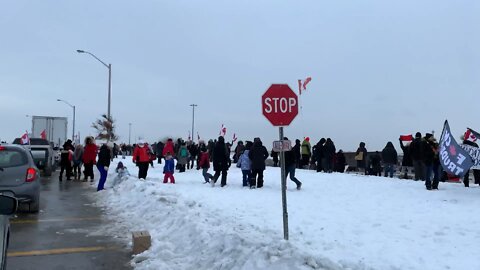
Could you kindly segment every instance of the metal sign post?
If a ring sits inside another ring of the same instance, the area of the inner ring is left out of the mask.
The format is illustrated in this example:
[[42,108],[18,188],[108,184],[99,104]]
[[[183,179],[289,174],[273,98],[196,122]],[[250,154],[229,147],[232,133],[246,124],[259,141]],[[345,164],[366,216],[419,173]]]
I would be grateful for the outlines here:
[[[285,153],[283,147],[280,153],[281,161],[280,159],[281,165],[281,175],[282,197],[283,219],[284,240],[289,240],[288,219],[287,203],[286,192],[286,182],[285,161]],[[279,138],[282,142],[284,137],[283,131],[283,127],[279,127]]]

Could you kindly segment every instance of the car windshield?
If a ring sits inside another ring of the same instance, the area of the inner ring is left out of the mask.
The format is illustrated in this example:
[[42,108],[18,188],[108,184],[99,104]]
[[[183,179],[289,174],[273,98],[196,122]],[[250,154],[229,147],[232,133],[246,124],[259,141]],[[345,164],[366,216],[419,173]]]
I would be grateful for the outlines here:
[[28,161],[26,155],[19,150],[13,149],[6,149],[0,151],[0,168],[5,168],[22,166],[26,164],[27,164]]

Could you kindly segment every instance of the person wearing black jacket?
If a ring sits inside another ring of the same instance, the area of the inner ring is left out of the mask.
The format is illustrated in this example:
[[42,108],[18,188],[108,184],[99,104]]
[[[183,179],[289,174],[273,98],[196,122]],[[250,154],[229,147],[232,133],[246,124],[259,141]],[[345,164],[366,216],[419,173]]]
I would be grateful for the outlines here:
[[[294,182],[296,185],[297,190],[300,190],[302,185],[302,181],[301,183],[295,176],[296,165],[294,152],[291,149],[290,151],[286,151],[284,152],[285,164],[285,170],[286,174],[285,177],[288,177],[290,174],[290,180]],[[284,140],[288,140],[288,138],[284,136]]]
[[396,165],[398,161],[398,157],[397,152],[394,147],[392,142],[389,141],[385,147],[382,151],[382,159],[385,166],[384,171],[384,177],[390,176],[388,177],[393,178],[394,170]]
[[415,181],[421,180],[425,180],[425,165],[424,158],[425,160],[424,152],[426,148],[425,146],[425,142],[422,138],[420,132],[416,132],[415,139],[411,142],[410,147],[410,152],[412,160],[415,173]]
[[317,163],[316,170],[317,172],[321,172],[324,168],[323,166],[324,150],[325,138],[321,138],[317,144],[315,146],[314,157]]
[[230,156],[226,145],[223,136],[219,136],[218,140],[215,144],[212,151],[214,153],[212,158],[213,162],[213,166],[215,173],[213,177],[212,185],[213,187],[220,176],[220,173],[222,177],[221,180],[221,187],[225,186],[227,182],[227,172],[231,164]]
[[[265,169],[265,161],[269,155],[268,150],[262,144],[260,138],[255,138],[253,145],[248,155],[252,163],[251,165],[252,173],[250,180],[250,189],[258,188],[262,188],[264,183],[263,178],[263,173]],[[258,175],[258,180],[257,178]]]
[[427,191],[432,189],[432,182],[431,182],[433,174],[433,165],[435,156],[434,147],[435,140],[432,134],[428,133],[425,135],[424,142],[424,152],[425,174],[425,183]]
[[97,167],[100,173],[100,179],[98,184],[97,191],[103,190],[104,189],[104,185],[107,177],[108,167],[110,166],[111,156],[111,152],[107,144],[103,144],[100,148],[100,150],[98,156]]
[[334,159],[336,151],[335,145],[334,145],[333,141],[329,138],[328,137],[323,147],[323,167],[326,173],[332,173],[334,164]]
[[300,163],[301,159],[300,148],[301,147],[300,140],[298,139],[296,139],[295,144],[292,149],[292,151],[294,154],[295,161],[296,167],[296,168],[300,168]]
[[164,147],[164,143],[160,141],[156,144],[156,155],[158,160],[158,164],[162,164],[162,160],[163,156],[162,155]]
[[[475,184],[480,184],[480,170],[476,169],[472,169],[474,178]],[[465,187],[469,187],[469,180],[470,170],[469,170],[465,173],[463,181]],[[477,143],[467,140],[469,139],[464,139],[463,142],[463,144],[478,148],[479,147]]]
[[402,169],[400,169],[400,173],[403,169],[404,171],[404,179],[408,179],[408,173],[409,167],[412,167],[413,165],[411,156],[410,151],[410,144],[407,144],[405,147],[401,138],[399,138],[400,145],[403,152],[402,165]]
[[66,171],[66,174],[67,180],[71,180],[71,176],[73,175],[71,160],[71,156],[73,155],[74,148],[70,139],[69,139],[63,144],[63,148],[61,152],[60,158],[60,162],[61,168],[59,176],[59,181],[62,181],[63,176],[63,172]]
[[337,172],[344,173],[346,169],[346,165],[347,165],[345,156],[342,150],[340,149],[336,155],[335,160],[335,171]]

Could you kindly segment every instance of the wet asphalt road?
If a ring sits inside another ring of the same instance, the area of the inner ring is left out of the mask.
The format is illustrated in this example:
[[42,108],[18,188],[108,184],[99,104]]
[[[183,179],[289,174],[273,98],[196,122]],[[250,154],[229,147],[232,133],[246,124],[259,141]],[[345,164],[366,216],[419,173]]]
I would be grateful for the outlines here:
[[49,269],[53,270],[68,269],[131,269],[128,262],[131,258],[131,251],[124,244],[108,236],[95,234],[88,235],[92,232],[97,232],[104,226],[111,226],[110,221],[106,220],[102,213],[102,210],[92,205],[92,200],[87,194],[96,191],[90,187],[90,183],[78,181],[68,181],[58,182],[58,171],[49,178],[41,178],[41,197],[40,212],[36,214],[31,214],[21,211],[17,213],[17,217],[11,220],[11,234],[7,270]]

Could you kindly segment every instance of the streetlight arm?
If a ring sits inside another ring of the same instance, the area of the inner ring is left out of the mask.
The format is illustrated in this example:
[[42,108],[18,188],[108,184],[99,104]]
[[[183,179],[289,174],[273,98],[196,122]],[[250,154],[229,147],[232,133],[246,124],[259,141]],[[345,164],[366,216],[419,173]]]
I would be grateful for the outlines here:
[[64,103],[68,105],[73,108],[75,107],[75,106],[66,101],[61,99],[58,99],[56,100]]
[[90,55],[100,62],[106,67],[110,69],[110,66],[94,55],[94,54],[87,51],[79,50],[76,51],[79,53],[86,53]]

